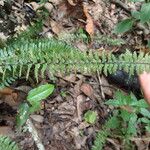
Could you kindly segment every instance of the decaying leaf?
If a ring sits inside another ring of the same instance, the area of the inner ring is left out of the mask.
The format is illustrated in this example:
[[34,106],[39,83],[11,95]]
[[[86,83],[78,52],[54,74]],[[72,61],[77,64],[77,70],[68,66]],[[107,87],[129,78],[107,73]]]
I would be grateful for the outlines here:
[[76,4],[76,2],[75,4],[73,0],[67,0],[70,5],[75,6]]
[[0,135],[4,136],[8,136],[14,138],[15,136],[15,134],[12,129],[8,126],[0,126]]
[[83,83],[81,86],[80,90],[81,88],[81,90],[86,96],[91,97],[92,97],[94,92],[92,87],[88,84],[87,83]]
[[87,19],[86,22],[86,30],[91,37],[94,35],[94,24],[93,20],[91,16],[88,12],[88,10],[86,4],[83,4],[83,11]]
[[1,89],[0,90],[0,94],[4,95],[8,95],[12,94],[14,90],[10,88],[6,88],[8,87]]
[[52,31],[57,35],[61,33],[61,25],[57,22],[53,20],[51,20],[50,23]]

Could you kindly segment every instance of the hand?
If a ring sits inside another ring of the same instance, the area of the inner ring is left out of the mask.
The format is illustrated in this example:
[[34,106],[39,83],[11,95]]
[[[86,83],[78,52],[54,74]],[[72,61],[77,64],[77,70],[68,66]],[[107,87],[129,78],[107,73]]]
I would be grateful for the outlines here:
[[143,73],[140,75],[139,74],[139,79],[143,93],[145,98],[150,105],[150,73],[147,73],[145,72]]

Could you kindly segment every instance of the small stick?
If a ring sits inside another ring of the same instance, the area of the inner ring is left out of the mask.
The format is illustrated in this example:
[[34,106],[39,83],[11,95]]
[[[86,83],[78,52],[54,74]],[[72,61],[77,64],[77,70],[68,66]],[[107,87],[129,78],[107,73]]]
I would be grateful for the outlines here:
[[102,82],[101,80],[99,71],[97,69],[97,74],[99,82],[100,89],[102,98],[104,100],[105,99],[105,95],[103,91]]
[[38,135],[37,131],[32,122],[29,118],[26,123],[28,130],[31,134],[33,139],[35,142],[39,150],[45,150],[44,146],[41,141],[41,140]]

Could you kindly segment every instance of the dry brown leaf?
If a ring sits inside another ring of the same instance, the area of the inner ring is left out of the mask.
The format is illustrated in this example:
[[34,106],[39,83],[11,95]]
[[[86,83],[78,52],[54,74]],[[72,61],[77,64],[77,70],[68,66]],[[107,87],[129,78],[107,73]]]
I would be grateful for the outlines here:
[[13,94],[4,96],[3,101],[9,105],[13,107],[16,106],[18,106],[20,103],[18,99],[18,94],[16,93],[11,93]]
[[76,2],[75,4],[73,0],[67,0],[70,5],[75,6],[76,4]]
[[92,97],[94,92],[92,87],[88,84],[87,83],[83,83],[81,86],[80,90],[87,96],[91,98]]
[[76,75],[75,74],[71,74],[67,76],[64,78],[65,80],[71,82],[75,82],[76,80]]
[[6,88],[8,87],[4,88],[0,90],[0,94],[5,95],[11,95],[12,94],[14,90],[10,88]]
[[0,126],[0,135],[4,136],[8,136],[14,138],[15,136],[15,134],[9,126]]
[[30,2],[30,4],[35,11],[39,8],[41,7],[38,3],[34,2]]
[[87,19],[86,22],[86,30],[91,37],[94,35],[94,24],[93,20],[91,16],[88,12],[88,10],[86,4],[83,4],[83,11]]
[[48,2],[44,4],[44,6],[48,11],[50,14],[53,8],[53,5],[50,3]]
[[1,99],[2,101],[13,107],[14,106],[18,106],[19,104],[20,99],[19,101],[18,98],[18,92],[17,92],[10,88],[6,87],[7,88],[4,88],[0,90],[0,94],[2,98]]
[[51,20],[50,23],[52,31],[57,35],[59,35],[61,32],[61,25],[57,22],[53,20]]
[[39,123],[43,123],[44,119],[44,117],[40,115],[30,115],[31,118],[35,121]]

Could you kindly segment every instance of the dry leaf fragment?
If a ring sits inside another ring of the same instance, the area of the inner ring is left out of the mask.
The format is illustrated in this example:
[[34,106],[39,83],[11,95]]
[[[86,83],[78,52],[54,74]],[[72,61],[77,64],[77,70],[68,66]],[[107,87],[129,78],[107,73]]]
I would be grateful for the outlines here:
[[1,89],[0,90],[0,94],[5,95],[11,95],[12,94],[14,90],[10,88],[6,88],[8,87]]
[[62,26],[57,22],[53,20],[51,20],[50,23],[52,31],[57,35],[59,35],[61,32],[61,28]]
[[18,98],[18,94],[17,93],[13,93],[10,95],[6,95],[2,100],[6,103],[12,107],[17,106],[21,103],[19,102]]
[[0,126],[0,135],[4,136],[8,136],[12,138],[16,137],[15,136],[15,134],[9,126]]
[[76,4],[76,2],[75,4],[73,0],[67,0],[70,5],[75,6]]
[[87,19],[86,22],[86,30],[91,37],[94,35],[94,23],[92,18],[90,14],[89,16],[88,10],[86,4],[83,3],[83,11]]
[[83,83],[81,86],[81,88],[80,88],[83,93],[87,96],[91,98],[92,97],[94,92],[92,87],[88,84],[87,83]]

